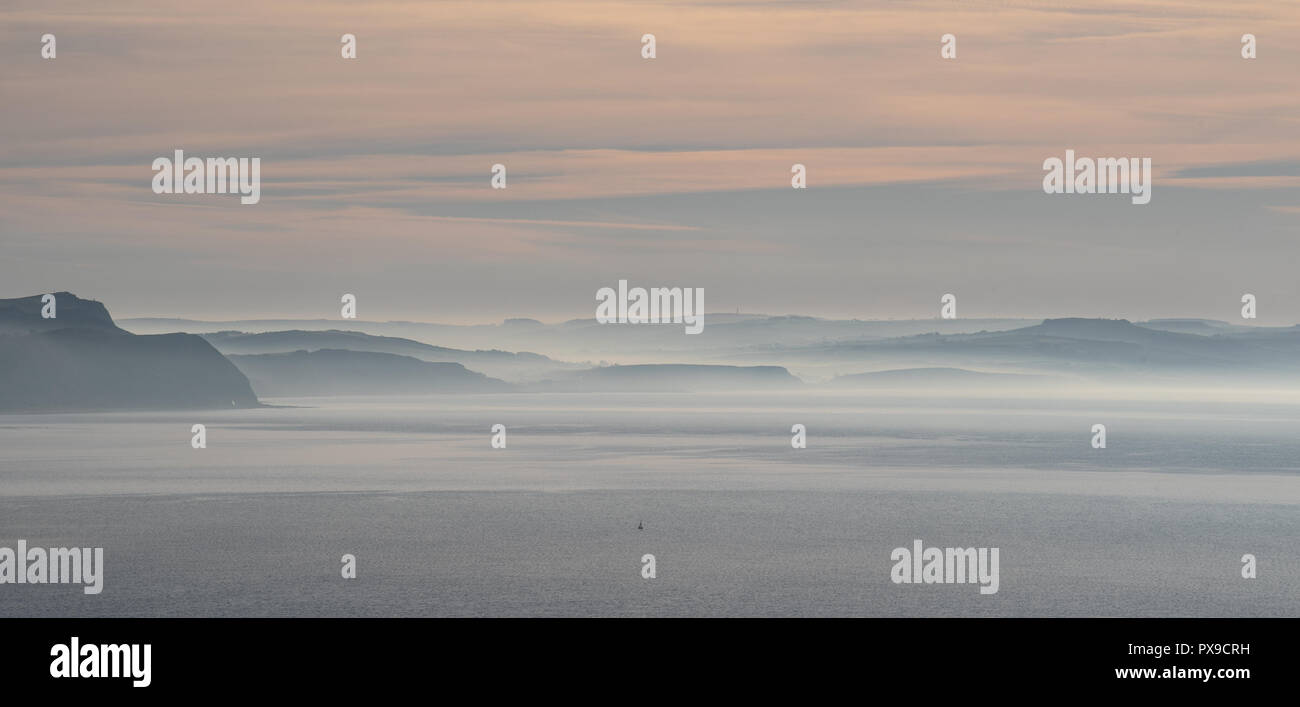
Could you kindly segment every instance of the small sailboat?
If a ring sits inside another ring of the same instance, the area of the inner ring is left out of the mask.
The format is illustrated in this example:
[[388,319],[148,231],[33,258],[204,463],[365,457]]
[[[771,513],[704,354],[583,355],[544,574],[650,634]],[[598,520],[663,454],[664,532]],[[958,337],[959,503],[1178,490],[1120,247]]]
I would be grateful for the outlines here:
[[643,525],[641,521],[640,522],[639,520],[637,529],[639,530],[643,530]]

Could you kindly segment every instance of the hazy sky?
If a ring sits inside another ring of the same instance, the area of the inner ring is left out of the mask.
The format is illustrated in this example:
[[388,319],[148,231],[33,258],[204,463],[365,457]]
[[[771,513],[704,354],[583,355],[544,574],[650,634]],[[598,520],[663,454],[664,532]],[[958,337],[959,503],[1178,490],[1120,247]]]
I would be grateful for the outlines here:
[[[116,316],[247,317],[337,317],[342,293],[356,293],[360,318],[482,323],[518,315],[554,320],[594,315],[596,289],[627,279],[635,285],[705,287],[707,309],[866,318],[937,316],[941,294],[956,293],[959,316],[1238,317],[1242,292],[1259,297],[1259,324],[1300,323],[1300,3],[1279,0],[748,2],[494,1],[9,2],[0,8],[0,298],[63,290],[103,301]],[[1152,157],[1155,177],[1151,204],[1134,206],[1125,195],[1045,195],[1042,162],[1071,148],[1084,157]],[[151,162],[178,149],[192,156],[261,157],[262,203],[242,206],[235,196],[153,194]],[[508,189],[489,188],[493,163],[508,166]],[[789,187],[794,162],[808,167],[808,190]],[[957,59],[940,59],[940,36],[957,35]],[[339,56],[343,33],[357,35],[358,59]],[[1243,33],[1258,37],[1258,59],[1241,59]],[[40,58],[42,34],[57,36],[57,59]],[[656,34],[657,59],[642,60],[640,37]]]

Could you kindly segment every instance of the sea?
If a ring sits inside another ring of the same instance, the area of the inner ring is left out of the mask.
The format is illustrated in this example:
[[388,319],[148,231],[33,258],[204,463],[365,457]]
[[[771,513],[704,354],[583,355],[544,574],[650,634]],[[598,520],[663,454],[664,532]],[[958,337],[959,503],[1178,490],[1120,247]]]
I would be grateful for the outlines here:
[[[271,399],[263,409],[0,415],[0,547],[103,547],[103,592],[88,596],[78,584],[0,584],[0,617],[631,616],[970,616],[1203,617],[1300,616],[1300,400],[1203,396],[924,396],[867,392],[520,394]],[[893,552],[919,540],[928,548],[999,548],[998,592],[984,595],[974,583],[895,583]],[[793,425],[806,428],[806,449],[792,447]],[[206,448],[191,446],[195,424],[205,425]],[[1095,423],[1106,425],[1106,448],[1093,447]],[[493,425],[504,425],[505,448],[493,448]],[[346,555],[354,557],[355,577],[343,577]]]

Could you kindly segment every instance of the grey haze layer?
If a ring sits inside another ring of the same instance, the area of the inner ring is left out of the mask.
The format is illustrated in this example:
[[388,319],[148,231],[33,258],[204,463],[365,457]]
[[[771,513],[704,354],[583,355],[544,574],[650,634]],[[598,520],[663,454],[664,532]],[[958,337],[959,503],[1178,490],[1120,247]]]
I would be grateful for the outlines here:
[[[602,325],[580,320],[552,327],[526,319],[486,329],[499,336],[615,358],[615,365],[565,362],[535,353],[450,348],[411,339],[332,329],[255,332],[221,331],[204,334],[254,382],[239,381],[232,366],[186,335],[134,336],[116,327],[102,305],[59,292],[65,314],[61,319],[41,319],[39,296],[0,302],[0,362],[9,364],[0,383],[0,409],[114,409],[256,405],[249,393],[284,396],[504,391],[508,384],[467,366],[493,371],[531,391],[771,390],[829,381],[831,386],[932,391],[999,388],[1064,389],[1084,383],[1132,387],[1230,385],[1293,387],[1300,382],[1300,327],[1247,327],[1208,320],[1157,320],[1141,326],[1124,320],[1058,319],[1007,329],[969,331],[971,324],[908,322],[836,322],[804,317],[730,316],[696,337],[673,336],[665,327]],[[400,323],[357,323],[360,327],[414,329],[417,333],[451,335],[466,328]],[[896,334],[930,324],[954,333]],[[105,365],[129,375],[111,376]],[[629,343],[646,347],[632,354]],[[671,348],[653,347],[675,339]]]
[[[943,319],[886,321],[836,320],[805,316],[776,316],[714,312],[705,314],[706,328],[698,335],[684,336],[679,325],[601,325],[593,319],[576,319],[552,325],[525,318],[509,319],[500,324],[450,325],[425,322],[346,320],[347,329],[376,336],[395,337],[466,349],[504,348],[515,351],[535,351],[569,361],[599,363],[602,358],[625,363],[701,362],[701,354],[712,350],[727,351],[753,346],[797,346],[829,342],[888,338],[936,332],[946,334],[1009,330],[1039,323],[1040,319]],[[325,331],[340,328],[340,320],[284,320],[206,321],[182,319],[138,318],[122,322],[137,333],[187,332],[194,333],[216,333],[231,330],[252,333],[283,333],[287,330]],[[349,348],[331,342],[330,348]],[[419,356],[410,351],[388,351]]]
[[[1039,380],[1021,379],[1018,383],[1041,385],[1048,377],[1070,383],[1091,380],[1107,384],[1193,386],[1216,384],[1295,387],[1300,384],[1300,327],[1258,327],[1201,319],[1164,319],[1136,323],[1118,319],[844,321],[753,315],[707,315],[703,333],[687,337],[667,326],[599,325],[586,319],[551,326],[530,320],[512,320],[500,326],[461,327],[407,322],[349,322],[349,349],[389,351],[390,343],[373,335],[394,332],[425,340],[496,345],[536,351],[595,367],[601,364],[777,365],[808,383],[822,383],[841,376],[899,370],[913,370],[911,378],[921,384],[984,384],[969,375],[964,380],[948,373],[926,382],[914,373],[918,369],[962,369],[976,373],[1033,375]],[[577,367],[557,364],[554,369],[498,370],[504,379],[527,383],[563,376]],[[200,332],[234,324],[172,320],[132,320],[144,332],[170,327]],[[334,322],[238,322],[249,330],[276,325],[329,328]],[[488,363],[445,355],[473,369]],[[284,339],[287,332],[272,332],[270,340]],[[392,350],[432,361],[428,355]],[[310,340],[309,332],[294,332],[304,340]],[[329,337],[340,332],[315,332]]]
[[465,367],[460,361],[502,372],[539,390],[746,390],[800,385],[785,369],[775,366],[748,367],[686,364],[597,367],[560,362],[537,354],[487,350],[465,351],[410,340],[343,331],[219,332],[200,337],[189,334],[136,335],[117,327],[102,304],[57,292],[53,317],[42,317],[42,296],[0,301],[0,411],[222,408],[258,405],[255,395],[309,396],[503,392],[516,386]]

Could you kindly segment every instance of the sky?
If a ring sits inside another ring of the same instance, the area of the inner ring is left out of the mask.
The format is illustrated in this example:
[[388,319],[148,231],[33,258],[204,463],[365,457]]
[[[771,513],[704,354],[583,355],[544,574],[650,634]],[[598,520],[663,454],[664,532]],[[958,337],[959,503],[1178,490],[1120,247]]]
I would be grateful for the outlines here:
[[[937,317],[942,294],[956,294],[959,317],[1201,317],[1240,321],[1241,295],[1256,294],[1259,324],[1300,324],[1300,2],[986,0],[623,2],[498,1],[10,2],[0,10],[0,298],[66,290],[104,303],[116,317],[336,318],[343,293],[356,294],[359,318],[478,323],[526,316],[548,321],[594,316],[596,290],[627,278],[632,286],[703,287],[708,310],[868,319]],[[1154,182],[1150,204],[1134,206],[1126,195],[1049,195],[1042,191],[1043,161],[1069,149],[1084,157],[1151,157]],[[261,202],[242,206],[236,196],[153,194],[151,163],[179,148],[191,156],[261,158]],[[492,164],[507,166],[507,189],[491,189]],[[807,190],[790,188],[794,163],[807,167]],[[940,58],[940,37],[955,34],[957,58]],[[1245,32],[1257,36],[1257,59],[1240,57]],[[340,37],[357,37],[357,59],[342,58]],[[44,33],[56,35],[56,59],[40,56]],[[641,37],[655,34],[656,58],[643,59]]]

